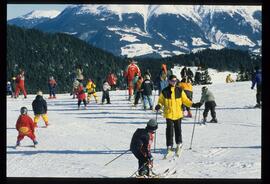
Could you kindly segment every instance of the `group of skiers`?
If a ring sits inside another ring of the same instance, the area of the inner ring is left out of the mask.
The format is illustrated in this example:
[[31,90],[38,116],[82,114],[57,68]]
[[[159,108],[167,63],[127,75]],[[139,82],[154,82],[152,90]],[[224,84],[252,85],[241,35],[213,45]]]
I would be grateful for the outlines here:
[[[128,101],[134,96],[134,106],[138,105],[140,99],[142,99],[144,111],[149,105],[149,109],[157,111],[163,110],[163,115],[166,120],[166,141],[167,151],[165,158],[172,156],[175,150],[176,157],[180,155],[183,144],[181,123],[186,111],[187,111],[186,117],[192,118],[190,107],[199,108],[205,103],[202,122],[206,124],[207,120],[208,112],[211,111],[211,118],[210,122],[217,123],[215,108],[216,106],[215,98],[212,92],[205,86],[202,87],[201,98],[199,102],[195,103],[192,101],[193,93],[192,85],[193,81],[193,74],[190,69],[183,69],[181,72],[181,81],[171,72],[168,72],[165,64],[161,65],[161,70],[159,76],[159,91],[157,104],[154,108],[154,101],[153,97],[154,83],[151,79],[151,74],[148,69],[143,76],[135,60],[131,59],[129,64],[124,74],[127,80],[128,92]],[[153,167],[153,157],[151,154],[151,145],[154,139],[155,133],[158,127],[156,120],[150,118],[145,129],[137,129],[131,140],[130,149],[134,155],[138,160],[138,172],[140,176],[149,175],[151,167]],[[28,114],[28,110],[25,106],[20,109],[20,115],[16,123],[16,127],[18,134],[16,146],[19,146],[22,139],[27,136],[33,141],[34,145],[38,144],[35,134],[35,129],[41,116],[47,128],[48,125],[47,104],[43,97],[42,91],[38,91],[35,99],[32,104],[34,115],[34,122]],[[85,88],[82,82],[84,79],[82,68],[78,67],[76,70],[76,77],[73,83],[73,94],[77,96],[79,110],[82,101],[85,109],[91,98],[93,96],[97,104],[98,98],[95,90],[96,86],[92,79],[89,78]],[[102,105],[107,99],[107,104],[110,104],[110,97],[109,93],[111,86],[115,86],[117,79],[111,72],[103,82],[102,97]],[[261,107],[261,70],[256,66],[256,73],[252,81],[251,90],[257,84],[256,106]],[[25,98],[28,98],[24,86],[24,70],[16,78],[16,89],[14,94],[14,98],[18,97],[19,91],[22,90]],[[54,78],[51,76],[48,83],[50,95],[48,99],[55,98],[55,88],[57,84]],[[174,140],[175,138],[176,148],[174,149]]]

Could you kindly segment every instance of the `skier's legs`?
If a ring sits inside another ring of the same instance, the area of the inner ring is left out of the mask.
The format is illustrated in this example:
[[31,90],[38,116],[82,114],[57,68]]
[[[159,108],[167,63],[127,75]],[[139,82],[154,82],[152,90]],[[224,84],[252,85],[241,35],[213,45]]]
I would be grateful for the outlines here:
[[34,117],[34,123],[36,127],[38,122],[39,121],[40,115],[41,114],[36,114]]
[[20,90],[20,88],[18,84],[17,83],[15,90],[15,97],[18,97]]
[[46,114],[42,114],[41,116],[46,125],[48,125],[48,115]]
[[78,107],[80,107],[81,103],[82,100],[80,99],[78,99]]
[[139,101],[141,94],[140,92],[137,92],[135,97],[135,101],[134,104],[137,105]]
[[147,96],[145,95],[143,95],[143,105],[146,110],[147,99]]
[[150,108],[153,108],[153,102],[150,94],[148,97],[147,95],[147,97],[149,104]]
[[23,85],[20,87],[23,93],[24,97],[28,96],[27,95],[25,88],[25,86]]
[[181,123],[181,119],[177,119],[179,120],[174,120],[174,124],[175,136],[175,140],[176,144],[178,144],[182,143],[182,138]]
[[30,138],[30,139],[34,141],[36,137],[35,137],[34,133],[30,132],[26,135],[26,136]]
[[173,133],[174,135],[173,130],[174,127],[173,126],[173,121],[174,120],[166,119],[166,126],[167,124],[166,131],[166,145],[167,147],[170,146],[172,147],[173,145]]
[[19,134],[17,137],[17,142],[20,142],[22,139],[23,141],[23,139],[25,135],[20,133]]
[[86,103],[87,105],[86,99],[84,97],[83,101],[85,108],[87,106]]
[[106,96],[105,95],[105,91],[103,91],[102,96],[102,103],[104,103]]
[[215,105],[216,107],[215,103],[212,103],[211,106],[210,110],[211,112],[212,119],[216,119]]
[[147,164],[148,161],[146,157],[139,151],[135,153],[133,153],[138,160],[138,169],[139,175],[149,175],[149,168]]
[[55,88],[53,86],[52,90],[52,94],[54,98],[55,96]]
[[205,104],[205,109],[203,113],[203,117],[206,118],[210,109],[210,108],[207,102]]
[[261,104],[261,85],[257,85],[257,89],[256,98],[257,104]]

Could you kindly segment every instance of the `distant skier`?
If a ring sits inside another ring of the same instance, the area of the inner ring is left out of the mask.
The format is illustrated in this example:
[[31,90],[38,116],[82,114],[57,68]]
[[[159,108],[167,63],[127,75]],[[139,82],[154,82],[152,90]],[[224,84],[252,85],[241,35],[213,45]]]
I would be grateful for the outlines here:
[[84,104],[84,109],[88,108],[87,107],[86,96],[86,92],[82,83],[79,83],[79,84],[76,89],[76,93],[78,100],[78,109],[80,109],[81,102],[85,103]]
[[109,73],[106,80],[107,80],[112,89],[116,89],[117,79],[116,75],[114,73],[110,72]]
[[80,84],[80,83],[76,78],[73,82],[73,86],[71,87],[73,87],[71,95],[73,95],[73,99],[75,99],[76,95],[76,91],[78,87]]
[[49,79],[48,83],[49,91],[49,99],[50,99],[54,98],[55,100],[56,96],[55,93],[55,89],[57,84],[53,76],[52,75]]
[[176,86],[177,80],[176,76],[174,75],[170,75],[169,78],[169,86],[163,89],[160,95],[158,100],[158,104],[156,105],[155,110],[159,111],[163,105],[164,107],[164,118],[166,118],[166,126],[167,124],[166,133],[166,137],[167,153],[165,156],[165,158],[172,156],[173,152],[173,129],[175,133],[175,141],[177,145],[176,150],[176,155],[179,157],[182,146],[182,138],[181,121],[183,116],[182,107],[181,109],[182,104],[186,105],[188,107],[192,107],[190,106],[197,108],[199,107],[200,103],[194,103],[188,99],[185,92],[180,87]]
[[226,77],[226,83],[229,83],[236,82],[232,79],[231,74],[228,74]]
[[141,72],[138,66],[139,65],[136,65],[137,62],[133,59],[131,59],[130,63],[127,68],[125,74],[126,79],[127,77],[128,85],[128,89],[129,99],[128,99],[130,102],[132,95],[133,97],[133,88],[134,90],[133,84],[133,80],[135,76],[136,73],[139,76],[141,76]]
[[202,77],[202,73],[201,68],[199,65],[195,73],[194,81],[194,85],[200,85],[201,83]]
[[76,70],[76,79],[81,83],[83,81],[84,77],[82,73],[83,73],[83,70],[81,65],[77,65]]
[[149,104],[150,110],[153,110],[153,106],[152,91],[154,89],[154,85],[152,80],[151,80],[149,75],[146,75],[144,80],[141,86],[141,88],[143,99],[144,110],[146,110],[147,103]]
[[16,147],[19,146],[20,146],[20,141],[26,136],[30,138],[33,141],[34,145],[38,144],[37,140],[36,142],[36,137],[34,133],[35,132],[35,128],[34,123],[31,117],[27,115],[28,111],[26,107],[21,107],[20,111],[21,115],[18,118],[16,124],[16,130],[18,131],[18,135],[17,140]]
[[25,74],[24,70],[20,70],[20,72],[17,76],[15,81],[16,83],[15,95],[14,98],[17,98],[19,95],[20,90],[22,90],[23,94],[24,94],[24,98],[27,98],[27,94],[25,88]]
[[[192,85],[189,80],[190,79],[184,78],[183,78],[179,84],[179,88],[180,86],[184,91],[186,94],[186,95],[189,99],[190,100],[192,101],[193,93],[193,89]],[[183,105],[183,111],[187,110],[187,113],[188,111],[187,117],[191,118],[192,116],[192,114],[189,106],[188,108],[187,106]]]
[[102,104],[104,104],[105,98],[107,100],[107,104],[111,104],[110,101],[109,91],[111,88],[111,87],[107,81],[104,81],[103,84],[103,88],[102,93],[103,91],[102,96]]
[[13,91],[12,88],[11,83],[9,80],[7,83],[7,95],[10,95],[12,99],[13,95]]
[[187,70],[186,66],[184,66],[180,73],[181,75],[181,79],[185,78],[186,76],[187,78]]
[[138,103],[140,98],[142,97],[141,85],[142,85],[144,79],[142,79],[144,78],[140,76],[137,81],[136,85],[135,96],[134,106],[137,106]]
[[153,157],[151,153],[151,145],[154,139],[154,134],[156,130],[158,127],[156,120],[152,119],[150,119],[147,123],[147,124],[146,128],[142,129],[143,128],[138,128],[133,135],[130,146],[131,151],[138,160],[138,172],[140,176],[145,176],[143,175],[149,176],[150,174],[150,170],[153,166]]
[[256,89],[257,87],[256,99],[257,105],[256,103],[255,107],[261,108],[261,97],[262,81],[262,76],[261,71],[257,65],[255,68],[255,75],[253,76],[251,89],[254,89],[255,84],[257,84]]
[[45,125],[47,128],[49,124],[48,122],[47,107],[47,103],[44,99],[43,96],[42,91],[38,91],[37,94],[36,98],[35,99],[32,103],[32,106],[35,117],[34,115],[34,126],[37,127],[37,124],[40,118],[40,116],[41,116],[45,123]]
[[95,102],[98,103],[98,97],[96,93],[96,86],[93,80],[89,78],[88,82],[86,86],[87,92],[87,104],[88,102],[89,104],[92,94],[95,99]]
[[168,85],[168,79],[167,81],[168,77],[167,79],[168,73],[166,64],[162,64],[160,73],[159,74],[159,96],[161,92],[165,87],[169,86]]
[[216,105],[215,99],[213,94],[205,85],[203,88],[202,86],[202,91],[200,103],[200,107],[205,101],[205,108],[203,114],[203,123],[206,123],[207,119],[207,116],[210,109],[212,118],[210,121],[211,123],[215,123],[219,122],[217,121],[215,109]]
[[187,71],[187,78],[190,82],[191,83],[195,82],[193,80],[194,75],[190,68],[188,68]]

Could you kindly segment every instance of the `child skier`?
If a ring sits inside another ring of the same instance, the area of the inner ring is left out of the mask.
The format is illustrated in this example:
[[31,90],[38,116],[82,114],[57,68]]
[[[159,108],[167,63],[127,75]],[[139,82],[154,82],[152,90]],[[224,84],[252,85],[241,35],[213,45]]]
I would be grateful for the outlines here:
[[207,120],[206,120],[209,110],[211,111],[212,120],[209,122],[213,123],[217,123],[215,108],[216,104],[214,96],[212,92],[205,86],[203,87],[202,88],[202,93],[200,102],[199,102],[201,106],[205,101],[205,109],[203,113],[203,123],[206,123]]
[[80,83],[76,90],[76,92],[78,100],[78,109],[80,109],[81,102],[83,101],[84,105],[84,109],[88,108],[87,107],[86,96],[85,92],[86,93],[82,83]]
[[20,72],[17,76],[15,82],[16,82],[16,86],[14,98],[17,98],[19,95],[21,89],[24,95],[24,98],[27,98],[27,94],[25,88],[25,72],[22,70],[20,70]]
[[87,85],[86,84],[87,94],[87,103],[89,103],[92,95],[94,96],[96,103],[98,103],[98,100],[95,88],[96,88],[96,86],[92,79],[89,79]]
[[143,96],[143,100],[144,110],[146,110],[147,101],[149,103],[150,109],[151,110],[153,110],[152,92],[153,88],[154,90],[154,85],[152,81],[151,82],[150,77],[149,75],[145,75],[145,79],[142,84],[141,87],[142,94]]
[[107,100],[107,104],[111,104],[110,101],[109,91],[111,88],[111,87],[107,81],[104,81],[103,84],[103,89],[102,100],[102,104],[104,104],[105,98]]
[[12,87],[10,81],[8,81],[7,84],[7,95],[10,95],[12,99],[13,95],[13,92]]
[[134,106],[137,106],[138,103],[140,98],[141,98],[142,95],[141,86],[143,82],[143,77],[140,76],[137,81],[136,86],[136,90],[134,90],[135,97]]
[[158,127],[157,123],[154,119],[150,119],[147,124],[146,128],[142,129],[143,128],[138,128],[133,135],[130,146],[131,151],[138,160],[138,164],[139,164],[138,168],[138,172],[140,176],[149,176],[150,174],[149,170],[153,167],[153,158],[151,154],[151,145],[154,139],[154,134],[156,130]]
[[38,91],[37,94],[36,98],[35,99],[32,103],[32,106],[35,117],[34,118],[34,123],[36,128],[37,126],[37,124],[39,120],[40,116],[41,116],[45,123],[45,124],[47,128],[49,124],[48,122],[47,107],[47,103],[43,98],[43,96],[42,91]]
[[38,144],[37,140],[36,142],[36,137],[34,133],[35,128],[34,125],[33,121],[30,116],[27,115],[28,110],[27,109],[26,107],[22,107],[20,110],[21,115],[19,117],[16,123],[16,128],[18,132],[18,134],[16,146],[20,146],[20,141],[26,136],[30,138],[33,141],[34,145],[34,146]]
[[49,91],[49,99],[56,98],[55,93],[55,89],[57,84],[53,76],[52,75],[49,79],[48,83]]

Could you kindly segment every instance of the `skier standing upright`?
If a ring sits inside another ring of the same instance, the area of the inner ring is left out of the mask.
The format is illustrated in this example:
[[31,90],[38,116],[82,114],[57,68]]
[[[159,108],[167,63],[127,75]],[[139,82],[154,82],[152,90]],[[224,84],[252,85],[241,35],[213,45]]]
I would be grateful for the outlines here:
[[86,86],[87,92],[87,103],[89,103],[92,95],[94,96],[96,104],[97,102],[98,104],[98,98],[96,92],[96,86],[93,80],[89,78],[88,82]]
[[86,97],[86,93],[82,83],[79,83],[78,87],[77,85],[76,93],[78,100],[78,109],[80,109],[81,102],[85,103],[84,104],[84,109],[88,108],[87,107]]
[[153,166],[153,157],[151,153],[151,145],[154,139],[154,134],[156,130],[158,127],[156,120],[152,119],[150,119],[147,123],[147,124],[146,128],[142,129],[143,128],[138,128],[133,135],[130,145],[130,149],[131,151],[138,160],[138,172],[140,176],[145,176],[143,175],[149,176],[150,172],[150,168],[154,167]]
[[49,91],[49,99],[56,98],[55,91],[55,89],[57,84],[53,76],[52,75],[49,79],[48,83]]
[[15,81],[16,83],[15,95],[14,98],[17,98],[19,94],[19,93],[21,89],[24,95],[24,98],[27,98],[27,94],[25,88],[25,74],[24,70],[20,70],[20,72],[17,76]]
[[102,93],[103,91],[102,96],[102,104],[104,104],[105,98],[107,100],[107,104],[111,104],[110,101],[109,91],[111,88],[111,87],[107,81],[104,81],[103,84],[103,89]]
[[141,89],[143,97],[144,110],[146,110],[147,103],[147,101],[150,107],[150,110],[153,110],[152,92],[153,88],[154,90],[154,85],[152,81],[151,80],[149,75],[145,75],[145,79],[142,84],[141,87]]
[[165,157],[166,158],[174,153],[173,152],[173,129],[175,133],[175,141],[177,145],[176,150],[176,154],[179,156],[181,148],[182,148],[182,142],[181,121],[183,116],[182,107],[181,109],[182,104],[186,105],[188,107],[193,107],[198,108],[200,104],[198,103],[194,103],[188,99],[184,91],[180,87],[176,86],[177,80],[176,76],[174,75],[170,75],[169,78],[169,86],[163,89],[159,97],[158,102],[158,103],[154,109],[158,111],[163,105],[164,107],[164,116],[166,119],[166,137],[167,153]]
[[255,68],[255,75],[253,76],[251,89],[254,89],[255,84],[257,85],[256,88],[257,88],[256,99],[257,104],[254,106],[257,107],[261,108],[261,96],[262,80],[262,76],[261,71],[257,65]]
[[38,90],[37,95],[35,99],[32,103],[32,106],[35,117],[34,115],[34,126],[37,127],[37,124],[39,120],[40,116],[41,116],[45,123],[46,127],[50,124],[48,122],[47,107],[47,103],[43,98],[43,96],[42,91],[39,91]]

